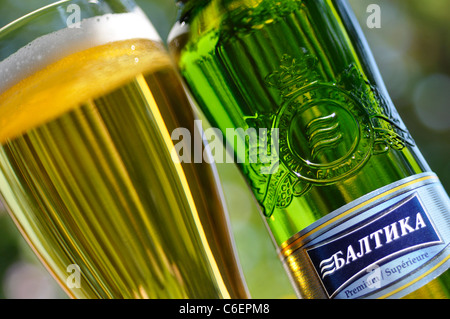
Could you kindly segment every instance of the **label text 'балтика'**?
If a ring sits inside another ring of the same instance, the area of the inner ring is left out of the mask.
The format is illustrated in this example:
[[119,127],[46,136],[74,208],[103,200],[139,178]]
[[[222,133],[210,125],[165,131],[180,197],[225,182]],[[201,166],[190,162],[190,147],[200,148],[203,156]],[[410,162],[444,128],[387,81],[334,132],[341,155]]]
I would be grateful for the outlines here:
[[372,252],[372,251],[392,242],[395,240],[407,235],[420,229],[426,227],[426,224],[421,214],[422,213],[417,213],[414,224],[410,224],[410,217],[403,218],[368,235],[358,240],[359,246],[359,251],[355,252],[354,246],[349,245],[346,250],[346,254],[341,250],[335,253],[329,258],[324,260],[320,263],[322,278],[332,274],[336,271],[364,256]]

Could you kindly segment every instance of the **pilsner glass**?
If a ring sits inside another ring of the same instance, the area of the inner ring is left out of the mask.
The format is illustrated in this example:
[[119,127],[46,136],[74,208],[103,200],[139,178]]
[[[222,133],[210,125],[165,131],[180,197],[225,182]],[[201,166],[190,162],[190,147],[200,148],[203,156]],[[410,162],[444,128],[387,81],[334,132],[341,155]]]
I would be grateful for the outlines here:
[[[450,271],[450,200],[439,180],[425,161],[391,101],[360,29],[347,2],[342,0],[180,0],[180,19],[171,32],[169,43],[180,70],[193,96],[211,125],[221,130],[258,202],[283,262],[300,297],[309,298],[398,298],[402,297],[449,298]],[[239,129],[249,134],[234,134]]]
[[142,12],[132,1],[122,0],[103,1],[62,1],[40,9],[0,29],[0,194],[10,214],[23,235],[43,263],[69,296],[76,298],[247,298],[247,291],[237,259],[222,194],[213,164],[180,164],[171,155],[172,143],[169,132],[178,127],[188,128],[192,133],[199,128],[193,126],[195,116],[174,68],[154,28]]

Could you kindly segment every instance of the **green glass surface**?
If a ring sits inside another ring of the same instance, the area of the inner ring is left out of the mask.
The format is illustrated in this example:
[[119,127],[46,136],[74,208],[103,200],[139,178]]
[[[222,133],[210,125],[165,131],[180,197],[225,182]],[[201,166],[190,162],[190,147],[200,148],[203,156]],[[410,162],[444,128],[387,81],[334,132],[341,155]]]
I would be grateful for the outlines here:
[[[210,124],[223,132],[227,143],[234,149],[236,160],[264,214],[275,243],[280,246],[301,230],[340,207],[368,193],[406,177],[431,171],[394,108],[362,34],[346,2],[321,0],[311,1],[287,0],[206,0],[202,1],[187,1],[181,14],[181,23],[170,43],[171,49],[189,89]],[[270,134],[255,142],[244,136],[235,140],[235,135],[226,135],[229,128],[278,129],[279,139],[278,152],[271,152],[272,163],[266,164],[261,157],[255,164],[249,160],[250,150],[259,148],[262,141],[269,141],[267,148],[272,151]],[[441,297],[448,296],[448,282],[442,275],[432,290]],[[432,297],[422,288],[416,297]],[[262,174],[262,169],[273,170],[271,174]],[[241,152],[244,147],[246,151],[244,159]]]

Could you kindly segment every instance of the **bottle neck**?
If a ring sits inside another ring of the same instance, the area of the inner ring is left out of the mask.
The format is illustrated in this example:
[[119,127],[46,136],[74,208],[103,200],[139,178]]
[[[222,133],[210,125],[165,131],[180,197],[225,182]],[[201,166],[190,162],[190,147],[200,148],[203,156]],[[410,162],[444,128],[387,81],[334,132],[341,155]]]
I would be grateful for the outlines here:
[[176,3],[178,7],[179,21],[185,21],[190,20],[195,16],[196,16],[198,12],[202,11],[204,7],[208,5],[211,1],[212,0],[176,0]]
[[217,18],[226,13],[234,10],[241,9],[249,8],[258,6],[260,3],[268,0],[176,0],[179,8],[179,15],[180,21],[184,21],[188,22],[191,21],[200,15],[204,15],[207,19],[212,20],[217,20]]

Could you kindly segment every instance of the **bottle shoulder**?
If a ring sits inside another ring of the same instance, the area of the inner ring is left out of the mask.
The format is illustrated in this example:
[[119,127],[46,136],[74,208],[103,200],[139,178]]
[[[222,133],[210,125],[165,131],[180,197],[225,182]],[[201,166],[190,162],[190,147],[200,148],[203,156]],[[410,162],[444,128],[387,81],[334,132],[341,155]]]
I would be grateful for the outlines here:
[[282,1],[276,0],[201,0],[197,1],[191,0],[181,7],[179,17],[178,24],[189,25],[192,40],[199,38],[211,31],[217,31],[224,35],[243,34],[248,34],[263,28],[266,24],[270,24],[284,17],[297,9],[301,6],[302,1],[296,0],[286,0]]

